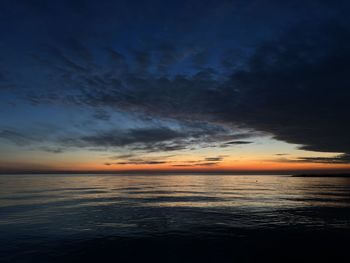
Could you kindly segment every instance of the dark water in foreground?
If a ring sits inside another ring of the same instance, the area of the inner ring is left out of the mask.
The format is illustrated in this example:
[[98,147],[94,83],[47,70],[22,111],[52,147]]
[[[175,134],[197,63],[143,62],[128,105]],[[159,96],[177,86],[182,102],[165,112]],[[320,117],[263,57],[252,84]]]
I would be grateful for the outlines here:
[[350,178],[296,178],[281,176],[257,176],[179,175],[159,176],[69,175],[1,175],[0,180],[0,262],[181,262],[250,262],[273,261],[348,262],[348,255],[350,240]]

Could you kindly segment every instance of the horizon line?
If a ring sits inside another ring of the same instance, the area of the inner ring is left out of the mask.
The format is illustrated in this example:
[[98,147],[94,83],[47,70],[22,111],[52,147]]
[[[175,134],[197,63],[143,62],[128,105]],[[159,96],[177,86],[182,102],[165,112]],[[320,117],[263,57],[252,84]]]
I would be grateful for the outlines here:
[[316,169],[276,170],[216,170],[192,170],[188,169],[184,170],[155,170],[149,169],[139,170],[134,170],[0,170],[0,175],[25,174],[184,174],[188,173],[195,174],[229,174],[240,175],[238,174],[247,175],[270,175],[292,175],[306,173],[336,174],[341,173],[350,173],[349,169]]

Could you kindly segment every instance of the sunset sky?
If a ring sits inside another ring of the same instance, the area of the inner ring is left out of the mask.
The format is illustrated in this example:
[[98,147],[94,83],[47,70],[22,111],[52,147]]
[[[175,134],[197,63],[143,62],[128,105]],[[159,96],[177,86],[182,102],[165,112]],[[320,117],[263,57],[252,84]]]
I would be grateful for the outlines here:
[[0,173],[15,172],[76,171],[128,171],[132,170],[265,172],[284,173],[300,171],[350,171],[350,32],[349,1],[307,1],[247,0],[225,1],[80,1],[2,0],[0,7]]

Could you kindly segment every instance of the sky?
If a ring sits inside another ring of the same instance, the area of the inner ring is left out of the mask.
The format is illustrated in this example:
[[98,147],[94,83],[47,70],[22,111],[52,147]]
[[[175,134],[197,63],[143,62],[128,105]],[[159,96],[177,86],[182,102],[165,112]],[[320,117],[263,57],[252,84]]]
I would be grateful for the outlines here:
[[97,171],[216,171],[285,173],[307,171],[350,171],[350,77],[350,5],[349,1],[303,0],[285,1],[272,0],[194,1],[135,1],[1,0],[0,8],[0,172]]

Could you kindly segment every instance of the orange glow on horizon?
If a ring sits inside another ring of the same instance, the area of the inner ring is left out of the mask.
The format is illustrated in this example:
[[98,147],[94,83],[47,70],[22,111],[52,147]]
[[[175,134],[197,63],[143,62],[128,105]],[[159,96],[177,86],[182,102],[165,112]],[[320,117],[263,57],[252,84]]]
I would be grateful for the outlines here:
[[[87,156],[83,159],[79,156],[65,159],[55,160],[46,160],[42,163],[37,162],[34,164],[28,161],[20,163],[7,163],[0,166],[0,172],[13,171],[19,171],[32,172],[30,171],[51,172],[69,171],[76,172],[101,172],[154,171],[165,172],[169,171],[190,172],[245,172],[252,172],[256,173],[263,172],[282,172],[287,173],[291,171],[295,172],[300,171],[350,171],[350,164],[320,163],[301,162],[291,161],[285,161],[276,159],[267,160],[268,158],[260,156],[255,156],[247,155],[234,159],[228,155],[220,161],[211,165],[205,165],[203,155],[197,155],[187,154],[185,155],[180,155],[169,158],[164,157],[164,163],[152,164],[118,164],[118,162],[107,158],[97,158],[94,156]],[[110,166],[105,164],[110,162]]]
[[107,166],[104,164],[81,164],[73,166],[54,166],[48,170],[63,171],[99,171],[103,172],[114,171],[163,171],[206,171],[210,172],[221,171],[239,171],[246,172],[253,171],[251,172],[280,171],[304,171],[322,170],[326,171],[333,170],[350,170],[350,165],[344,164],[334,164],[312,163],[291,163],[269,162],[243,162],[241,163],[235,163],[234,165],[226,164],[221,164],[209,166],[178,166],[178,167],[167,164],[151,165],[113,165]]

